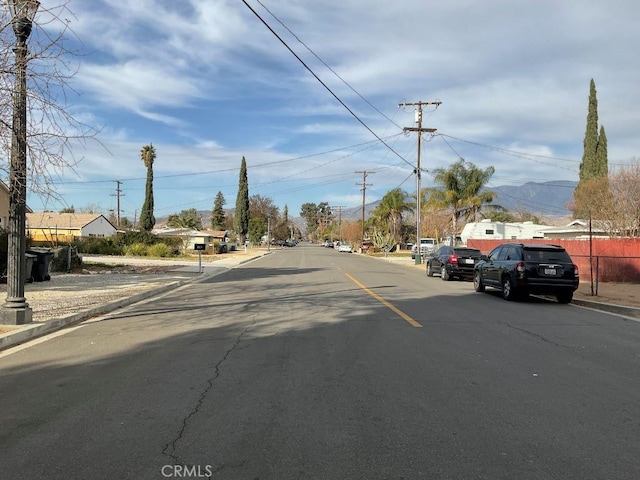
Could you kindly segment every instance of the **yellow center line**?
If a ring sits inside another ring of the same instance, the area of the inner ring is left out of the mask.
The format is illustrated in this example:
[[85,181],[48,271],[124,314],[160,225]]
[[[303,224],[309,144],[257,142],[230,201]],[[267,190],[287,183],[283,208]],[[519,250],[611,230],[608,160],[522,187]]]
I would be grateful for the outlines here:
[[423,326],[408,315],[380,296],[367,287],[361,283],[356,279],[347,273],[344,274],[359,287],[374,298],[401,317],[407,322],[414,327],[418,328],[422,328]]

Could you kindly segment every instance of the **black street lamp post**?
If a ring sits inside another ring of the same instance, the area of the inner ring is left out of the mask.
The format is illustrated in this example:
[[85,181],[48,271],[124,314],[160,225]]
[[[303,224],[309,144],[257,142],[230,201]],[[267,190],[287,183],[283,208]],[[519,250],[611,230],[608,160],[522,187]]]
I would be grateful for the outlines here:
[[1,309],[0,321],[5,324],[21,325],[32,321],[32,311],[28,304],[24,295],[26,275],[26,262],[25,258],[26,242],[26,218],[27,140],[27,130],[26,126],[27,110],[26,102],[27,92],[26,72],[27,60],[27,40],[31,32],[34,18],[39,5],[38,0],[8,0],[13,29],[16,37],[15,60],[15,81],[13,97],[13,121],[9,184],[9,210],[7,276],[7,298]]

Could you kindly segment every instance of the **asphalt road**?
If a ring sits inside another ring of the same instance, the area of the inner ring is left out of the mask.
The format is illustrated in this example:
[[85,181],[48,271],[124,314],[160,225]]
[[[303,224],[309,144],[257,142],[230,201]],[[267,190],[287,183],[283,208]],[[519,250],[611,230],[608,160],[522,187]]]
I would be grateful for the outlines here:
[[60,332],[26,347],[0,353],[0,477],[10,479],[160,479],[164,478],[277,479],[640,479],[640,324],[604,313],[535,299],[525,302],[504,302],[498,294],[477,294],[469,282],[448,282],[426,277],[423,271],[301,243],[204,281]]

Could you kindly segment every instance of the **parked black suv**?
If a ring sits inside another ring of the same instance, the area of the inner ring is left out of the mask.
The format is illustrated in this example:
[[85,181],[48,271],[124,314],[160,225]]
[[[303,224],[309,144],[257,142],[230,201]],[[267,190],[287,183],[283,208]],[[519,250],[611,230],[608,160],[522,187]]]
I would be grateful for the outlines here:
[[426,274],[431,277],[435,274],[440,274],[441,278],[446,281],[456,278],[465,278],[472,279],[475,265],[481,257],[481,251],[475,248],[461,247],[454,247],[448,246],[442,246],[426,259]]
[[525,297],[530,294],[555,295],[559,303],[568,303],[572,300],[574,291],[579,287],[579,274],[578,269],[564,248],[556,245],[508,243],[497,246],[487,256],[483,255],[474,268],[474,287],[477,292],[483,292],[487,286],[501,289],[503,298],[507,300],[513,300],[519,297]]

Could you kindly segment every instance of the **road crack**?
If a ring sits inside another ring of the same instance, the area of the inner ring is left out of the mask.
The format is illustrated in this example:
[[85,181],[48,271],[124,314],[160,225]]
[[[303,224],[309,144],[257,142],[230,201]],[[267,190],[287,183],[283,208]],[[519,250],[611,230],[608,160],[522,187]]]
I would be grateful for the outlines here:
[[182,462],[176,452],[177,448],[177,443],[182,439],[189,424],[192,418],[198,414],[208,394],[214,386],[214,382],[220,375],[220,368],[230,355],[239,345],[242,342],[243,338],[256,323],[256,316],[252,321],[237,337],[229,349],[225,352],[223,356],[216,364],[214,368],[214,375],[206,380],[206,385],[194,407],[184,418],[180,429],[176,437],[171,441],[165,444],[162,450],[162,454],[171,458],[174,465],[178,465],[189,466]]
[[519,331],[531,336],[538,338],[544,342],[558,347],[567,349],[571,349],[572,347],[555,342],[539,334],[530,331],[520,327],[517,327],[508,323],[504,324],[510,328],[511,328]]

